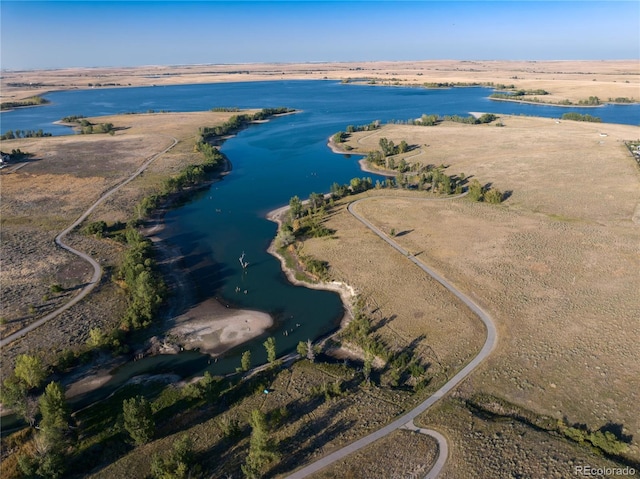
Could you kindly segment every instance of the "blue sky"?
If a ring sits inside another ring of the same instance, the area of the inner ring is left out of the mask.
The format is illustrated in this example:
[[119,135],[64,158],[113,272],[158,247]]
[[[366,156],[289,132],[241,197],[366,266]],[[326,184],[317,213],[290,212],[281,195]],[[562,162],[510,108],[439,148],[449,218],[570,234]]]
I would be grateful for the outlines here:
[[0,5],[1,48],[0,65],[3,69],[28,69],[85,66],[122,66],[221,63],[405,60],[453,59],[468,60],[499,60],[640,59],[640,2],[636,1],[450,1],[327,1],[323,2],[287,1],[280,2],[152,1],[1,1]]

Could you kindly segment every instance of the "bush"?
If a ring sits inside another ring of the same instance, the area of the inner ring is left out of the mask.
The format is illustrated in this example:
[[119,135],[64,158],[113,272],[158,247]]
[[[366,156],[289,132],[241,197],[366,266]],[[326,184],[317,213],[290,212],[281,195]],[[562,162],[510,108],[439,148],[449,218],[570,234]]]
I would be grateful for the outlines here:
[[104,237],[104,236],[107,231],[107,225],[105,221],[96,221],[90,223],[82,230],[84,234],[89,235],[94,235],[100,238]]
[[500,190],[496,189],[491,189],[485,193],[484,196],[484,200],[489,203],[494,204],[498,204],[502,202],[503,198],[503,194]]

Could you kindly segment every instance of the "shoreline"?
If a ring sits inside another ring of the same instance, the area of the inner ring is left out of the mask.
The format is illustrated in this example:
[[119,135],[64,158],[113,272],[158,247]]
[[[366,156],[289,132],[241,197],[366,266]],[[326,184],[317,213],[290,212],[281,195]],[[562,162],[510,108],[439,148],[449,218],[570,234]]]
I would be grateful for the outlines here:
[[[340,322],[340,330],[353,318],[351,301],[356,295],[355,289],[351,286],[345,283],[337,281],[327,282],[311,283],[299,280],[295,276],[294,272],[286,265],[286,259],[275,249],[275,238],[268,247],[267,252],[279,260],[281,264],[281,268],[290,283],[312,289],[332,291],[339,294],[344,308],[345,312]],[[266,214],[266,219],[276,223],[279,229],[283,223],[282,219],[289,209],[289,205],[284,206],[273,210]],[[331,337],[334,333],[332,333],[327,337]]]
[[[528,100],[522,100],[503,98],[493,98],[489,95],[488,99],[492,101],[500,101],[543,106],[561,107],[570,108],[597,108],[606,106],[608,104],[623,105],[623,103],[608,102],[604,102],[600,104],[596,105],[589,105],[569,104],[571,105],[557,103],[543,102],[539,102]],[[628,103],[628,105],[638,104],[639,102],[633,103]]]
[[[14,102],[38,95],[42,96],[60,91],[145,87],[149,88],[175,85],[293,80],[330,80],[347,83],[375,81],[371,86],[404,86],[431,89],[454,88],[460,86],[493,86],[511,82],[517,77],[519,88],[527,89],[542,81],[554,87],[544,87],[560,98],[566,95],[573,103],[593,95],[602,98],[632,98],[637,95],[637,61],[633,59],[597,60],[547,60],[534,62],[518,60],[485,60],[481,61],[447,60],[316,62],[269,63],[259,62],[227,64],[142,65],[131,67],[114,66],[102,67],[66,67],[54,69],[12,70],[2,71],[2,102]],[[534,68],[535,76],[521,74]],[[575,73],[588,76],[576,80]],[[597,84],[585,83],[584,79],[593,80]],[[607,104],[622,104],[614,102],[603,102]],[[567,95],[567,88],[571,88],[571,93]]]
[[[364,157],[358,160],[360,168],[363,172],[370,173],[391,178],[395,177],[394,173],[388,170],[381,170],[373,169],[367,162],[365,156],[361,153],[351,153],[348,151],[343,150],[338,147],[333,140],[332,137],[329,137],[327,145],[333,153],[343,155],[351,155],[362,156]],[[274,212],[268,213],[270,214]]]

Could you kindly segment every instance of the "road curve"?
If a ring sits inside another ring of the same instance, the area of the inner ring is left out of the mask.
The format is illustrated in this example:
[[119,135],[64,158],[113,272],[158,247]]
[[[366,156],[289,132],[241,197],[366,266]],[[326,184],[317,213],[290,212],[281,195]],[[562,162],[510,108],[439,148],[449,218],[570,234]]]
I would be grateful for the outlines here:
[[151,156],[131,175],[108,190],[85,211],[76,221],[63,231],[56,236],[55,243],[62,248],[78,256],[88,262],[93,267],[93,275],[80,292],[69,301],[59,308],[25,327],[0,340],[0,347],[7,345],[39,327],[46,322],[54,318],[80,301],[90,293],[98,284],[102,276],[102,269],[98,262],[85,253],[75,249],[64,243],[64,237],[70,232],[84,221],[96,208],[120,189],[138,176],[154,161],[160,156],[172,149],[179,141],[174,137],[169,137],[173,143],[161,151]]
[[[478,316],[485,326],[487,333],[485,342],[479,353],[469,363],[432,395],[413,409],[382,428],[302,468],[290,475],[285,479],[302,479],[347,456],[400,428],[408,429],[423,433],[436,438],[439,446],[439,454],[435,465],[425,477],[425,479],[435,479],[444,465],[448,456],[448,448],[445,437],[433,430],[418,428],[413,424],[413,420],[441,399],[464,379],[483,361],[487,358],[494,348],[497,341],[497,331],[492,319],[485,311],[470,298],[461,292],[444,278],[403,248],[353,209],[356,204],[376,197],[361,198],[348,205],[348,210],[352,215],[396,250],[406,257],[458,298]],[[425,201],[434,201],[425,197]]]

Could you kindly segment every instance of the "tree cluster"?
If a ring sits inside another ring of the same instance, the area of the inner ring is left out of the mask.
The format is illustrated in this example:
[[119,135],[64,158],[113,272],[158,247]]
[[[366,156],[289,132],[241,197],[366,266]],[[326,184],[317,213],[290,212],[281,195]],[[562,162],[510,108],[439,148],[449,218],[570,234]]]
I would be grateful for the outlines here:
[[80,120],[86,118],[85,115],[70,115],[62,118],[61,121],[65,123],[80,123]]
[[253,121],[260,121],[276,115],[292,112],[292,109],[285,107],[278,107],[274,108],[265,108],[253,114],[248,114],[234,115],[221,125],[213,127],[200,127],[200,138],[198,142],[207,142],[220,137],[231,134],[246,126]]
[[271,465],[280,459],[277,450],[277,445],[270,433],[270,428],[265,414],[256,409],[251,412],[250,425],[252,430],[250,439],[249,452],[245,463],[242,467],[242,471],[247,479],[257,479],[263,476]]
[[94,124],[85,119],[81,119],[79,123],[81,128],[80,131],[81,134],[96,134],[107,133],[113,135],[115,132],[114,124],[110,123],[104,123]]
[[504,199],[504,194],[500,190],[486,186],[481,185],[477,179],[473,179],[469,184],[467,198],[476,202],[482,202],[482,201],[493,204],[500,204]]
[[597,117],[587,114],[582,114],[575,112],[569,112],[562,115],[561,119],[566,120],[580,121],[591,122],[602,122],[601,118]]
[[409,146],[405,140],[402,140],[399,145],[395,145],[393,141],[384,137],[379,139],[379,145],[381,149],[382,155],[385,157],[403,153],[407,152],[409,150]]
[[156,426],[153,416],[151,404],[144,396],[136,396],[125,400],[122,403],[123,411],[124,428],[129,434],[135,445],[141,445],[149,442],[154,438]]
[[368,124],[355,126],[356,125],[348,125],[345,132],[340,131],[334,134],[332,138],[335,143],[341,143],[348,139],[351,134],[356,132],[363,131],[372,131],[376,130],[380,128],[380,121],[376,120]]
[[154,479],[185,479],[197,477],[200,472],[200,466],[195,464],[193,448],[193,443],[188,435],[184,435],[174,441],[170,452],[162,456],[156,453],[152,456],[151,465],[151,474]]
[[583,100],[579,100],[578,104],[581,105],[591,105],[589,106],[601,105],[601,103],[600,99],[596,96],[591,96],[587,99]]
[[364,353],[363,377],[369,383],[374,358],[379,358],[385,362],[384,370],[387,374],[389,383],[393,388],[404,384],[412,383],[415,390],[422,388],[429,381],[424,376],[426,372],[426,367],[422,365],[420,359],[409,349],[394,351],[388,346],[382,337],[373,331],[371,318],[365,313],[363,301],[358,297],[354,306],[354,317],[340,335],[341,339],[352,343],[360,347]]
[[157,271],[157,267],[153,257],[153,249],[151,241],[146,238],[133,228],[129,228],[126,232],[126,237],[128,248],[119,271],[118,275],[128,296],[128,307],[123,318],[121,327],[125,330],[136,330],[149,326],[163,301],[166,288]]
[[19,149],[12,149],[11,153],[7,154],[3,152],[0,152],[3,156],[6,155],[9,157],[9,162],[18,162],[26,159],[32,156],[33,156],[33,154],[28,152],[24,152]]
[[49,137],[53,134],[44,132],[42,129],[34,130],[21,130],[9,130],[0,136],[0,140],[7,140],[23,138],[30,138]]
[[[59,383],[51,382],[42,390],[42,385],[48,372],[39,356],[23,354],[17,356],[13,372],[3,383],[0,393],[0,398],[4,406],[9,408],[24,418],[31,427],[36,427],[35,448],[30,453],[19,455],[18,466],[25,476],[38,478],[61,477],[65,469],[64,457],[70,444],[70,413],[65,397],[64,389]],[[36,426],[38,415],[41,419]]]

